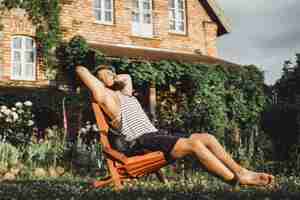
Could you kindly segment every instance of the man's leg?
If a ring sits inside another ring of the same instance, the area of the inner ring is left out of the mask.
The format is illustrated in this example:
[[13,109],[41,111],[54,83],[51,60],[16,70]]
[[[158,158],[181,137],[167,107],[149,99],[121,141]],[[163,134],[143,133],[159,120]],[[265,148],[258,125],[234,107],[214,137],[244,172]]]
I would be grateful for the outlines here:
[[222,177],[226,181],[233,180],[234,178],[242,184],[266,185],[275,178],[271,175],[260,173],[252,172],[245,169],[236,163],[218,142],[214,137],[208,134],[193,134],[190,138],[186,139],[182,139],[178,140],[171,153],[174,158],[179,158],[189,154],[194,154],[205,167],[210,171]]
[[191,138],[187,139],[186,138],[182,138],[177,141],[177,142],[171,152],[172,157],[177,158],[175,159],[183,157],[187,155],[195,155],[202,164],[211,172],[221,177],[226,181],[228,181],[233,180],[234,176],[234,175],[231,170],[228,169],[211,151],[199,140],[192,140]]
[[222,146],[213,135],[207,133],[203,133],[199,134],[200,133],[195,133],[190,136],[190,139],[195,140],[199,140],[220,160],[232,171],[235,173],[236,173],[240,172],[243,168],[232,159],[232,158],[225,150]]
[[265,185],[274,180],[274,176],[264,173],[259,173],[247,170],[234,161],[232,158],[225,150],[222,146],[213,135],[205,133],[200,134],[196,133],[192,134],[190,138],[193,140],[200,140],[208,149],[234,173],[242,184],[252,184]]

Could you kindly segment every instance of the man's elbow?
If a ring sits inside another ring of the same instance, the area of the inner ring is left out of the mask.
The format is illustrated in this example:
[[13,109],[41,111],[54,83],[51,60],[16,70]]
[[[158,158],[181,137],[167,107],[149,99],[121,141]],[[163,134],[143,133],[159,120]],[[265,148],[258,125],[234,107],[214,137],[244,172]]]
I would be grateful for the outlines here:
[[132,78],[131,77],[129,74],[125,74],[126,78],[131,81]]
[[83,66],[79,65],[77,67],[76,65],[76,70],[75,70],[77,74],[81,74],[88,73],[89,72],[87,68]]

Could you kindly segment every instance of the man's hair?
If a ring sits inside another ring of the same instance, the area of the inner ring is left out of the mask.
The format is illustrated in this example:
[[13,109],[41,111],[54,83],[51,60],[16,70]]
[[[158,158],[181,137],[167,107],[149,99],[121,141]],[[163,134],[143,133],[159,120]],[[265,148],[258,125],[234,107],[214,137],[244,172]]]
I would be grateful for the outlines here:
[[114,72],[116,72],[115,68],[111,65],[107,64],[101,64],[97,66],[96,66],[94,70],[93,69],[93,74],[97,74],[98,71],[101,70],[105,69],[110,70]]

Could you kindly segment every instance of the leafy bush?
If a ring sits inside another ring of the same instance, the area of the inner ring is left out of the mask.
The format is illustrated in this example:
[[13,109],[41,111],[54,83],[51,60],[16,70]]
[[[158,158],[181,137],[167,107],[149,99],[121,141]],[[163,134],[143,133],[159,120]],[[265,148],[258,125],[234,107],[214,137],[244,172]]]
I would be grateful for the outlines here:
[[60,68],[65,74],[68,77],[73,81],[75,80],[75,67],[78,65],[82,65],[88,67],[92,71],[95,67],[104,62],[104,59],[103,54],[96,50],[89,48],[89,47],[86,41],[83,37],[78,35],[79,36],[75,36],[67,43],[61,43],[59,47],[56,50],[56,56],[58,60],[58,65]]
[[19,102],[15,103],[15,106],[9,108],[3,104],[0,108],[0,136],[5,139],[12,144],[17,145],[24,144],[28,144],[33,134],[33,128],[34,123],[33,118],[34,117],[31,110],[33,104],[29,101],[25,101],[24,103]]

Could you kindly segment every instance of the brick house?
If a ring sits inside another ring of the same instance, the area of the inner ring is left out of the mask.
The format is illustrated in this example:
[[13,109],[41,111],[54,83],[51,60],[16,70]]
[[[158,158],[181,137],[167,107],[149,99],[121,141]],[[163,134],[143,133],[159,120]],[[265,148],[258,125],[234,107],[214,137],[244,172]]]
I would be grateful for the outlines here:
[[[90,45],[100,50],[110,57],[141,57],[154,60],[169,59],[207,63],[211,64],[228,62],[217,58],[217,47],[216,43],[218,37],[229,32],[230,28],[226,19],[223,15],[222,11],[216,4],[214,0],[65,0],[61,2],[61,8],[60,22],[64,40],[68,40],[76,35],[81,35],[86,38]],[[1,22],[4,26],[0,32],[0,86],[8,85],[40,87],[49,86],[49,80],[46,78],[44,70],[39,63],[38,51],[36,53],[35,34],[35,28],[27,18],[25,11],[17,8],[3,14]]]

